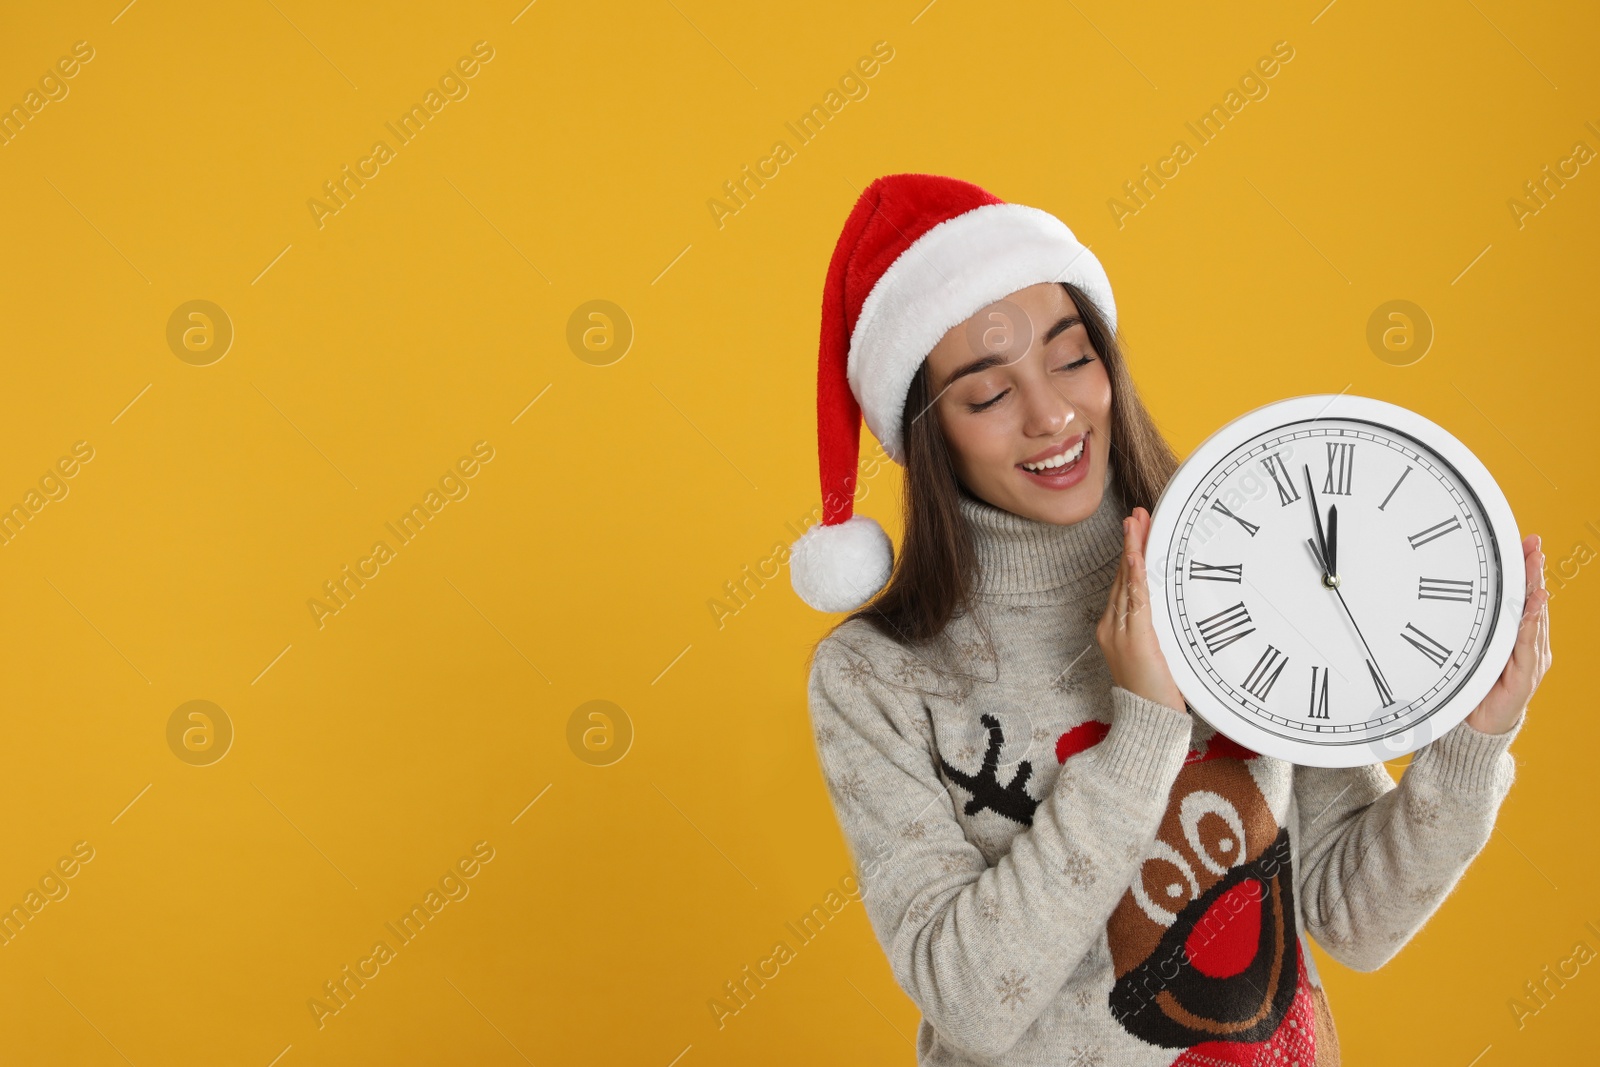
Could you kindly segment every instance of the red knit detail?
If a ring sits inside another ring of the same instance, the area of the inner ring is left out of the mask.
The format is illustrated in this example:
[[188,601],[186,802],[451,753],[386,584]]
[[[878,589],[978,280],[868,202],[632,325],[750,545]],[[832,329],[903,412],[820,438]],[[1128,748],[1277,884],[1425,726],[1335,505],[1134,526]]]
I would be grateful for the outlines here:
[[1070,729],[1061,735],[1057,742],[1056,753],[1058,762],[1064,763],[1069,757],[1090,748],[1102,741],[1109,731],[1110,724],[1097,720],[1088,720]]
[[1259,754],[1237,742],[1219,733],[1215,733],[1211,738],[1204,753],[1191,749],[1185,758],[1185,765],[1216,758],[1229,758],[1246,760],[1258,758]]
[[[1109,724],[1095,720],[1089,720],[1063,733],[1058,739],[1056,753],[1058,761],[1063,763],[1071,756],[1094,746],[1102,741],[1109,731]],[[1195,749],[1189,750],[1184,761],[1186,765],[1217,758],[1229,758],[1246,760],[1258,758],[1259,754],[1226,736],[1216,732],[1212,737],[1203,753]]]
[[1186,956],[1198,972],[1212,978],[1228,978],[1243,972],[1251,963],[1258,952],[1263,916],[1263,884],[1252,878],[1233,886],[1214,901],[1194,927],[1185,945]]

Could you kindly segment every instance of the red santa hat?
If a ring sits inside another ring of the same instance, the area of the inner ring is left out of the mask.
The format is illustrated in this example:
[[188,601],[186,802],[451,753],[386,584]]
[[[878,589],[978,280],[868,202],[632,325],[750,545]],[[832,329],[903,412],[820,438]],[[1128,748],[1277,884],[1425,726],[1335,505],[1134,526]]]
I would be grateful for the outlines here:
[[1025,287],[1044,282],[1070,282],[1085,291],[1114,330],[1116,312],[1108,279],[1100,262],[1059,219],[1041,209],[1004,202],[975,184],[936,175],[905,173],[879,177],[858,197],[832,253],[823,296],[817,396],[819,465],[824,517],[790,546],[791,583],[801,598],[816,610],[847,613],[867,602],[887,584],[893,565],[893,546],[882,527],[868,516],[853,514],[862,417],[891,460],[905,466],[901,419],[907,392],[920,365],[945,333],[983,308]]

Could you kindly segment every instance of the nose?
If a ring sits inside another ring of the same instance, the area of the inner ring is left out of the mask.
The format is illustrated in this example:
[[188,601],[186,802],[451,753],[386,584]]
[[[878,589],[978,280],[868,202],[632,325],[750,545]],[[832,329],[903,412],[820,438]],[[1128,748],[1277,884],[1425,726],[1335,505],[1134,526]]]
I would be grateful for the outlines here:
[[1258,952],[1263,918],[1264,886],[1254,879],[1247,879],[1235,885],[1217,898],[1197,922],[1186,943],[1187,956],[1197,971],[1211,978],[1225,978],[1241,973],[1253,962]]
[[1024,408],[1024,432],[1031,437],[1055,437],[1061,435],[1076,417],[1076,408],[1049,378],[1031,380],[1020,386]]

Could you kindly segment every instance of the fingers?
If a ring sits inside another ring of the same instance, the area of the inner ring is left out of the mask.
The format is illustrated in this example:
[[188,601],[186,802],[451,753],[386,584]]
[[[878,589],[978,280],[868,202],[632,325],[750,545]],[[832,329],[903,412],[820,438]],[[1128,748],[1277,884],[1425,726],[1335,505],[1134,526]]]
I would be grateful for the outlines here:
[[1540,615],[1538,645],[1540,657],[1540,664],[1537,678],[1542,679],[1543,675],[1549,668],[1553,661],[1553,656],[1550,645],[1549,634],[1549,618],[1548,605],[1549,595],[1547,591],[1541,591],[1543,600],[1540,610]]
[[1531,593],[1534,589],[1543,587],[1543,568],[1544,558],[1541,550],[1541,539],[1538,535],[1530,534],[1522,543],[1525,568],[1525,588]]
[[1148,590],[1143,549],[1149,536],[1149,513],[1141,506],[1123,520],[1124,542],[1117,572],[1108,595],[1107,608],[1101,619],[1106,637],[1126,635],[1135,621],[1148,622],[1140,617],[1148,604]]
[[1535,631],[1532,650],[1532,689],[1536,690],[1550,663],[1548,602],[1550,597],[1544,578],[1545,557],[1542,551],[1542,540],[1536,535],[1531,535],[1524,543],[1526,549],[1531,541],[1531,551],[1527,552],[1527,565],[1534,574],[1529,584],[1530,593],[1528,598],[1535,608]]
[[1523,541],[1526,584],[1526,599],[1513,650],[1497,686],[1511,703],[1520,708],[1525,707],[1540,683],[1548,663],[1548,607],[1549,593],[1545,586],[1543,571],[1545,561],[1539,536],[1531,535]]
[[1529,596],[1520,622],[1510,662],[1506,669],[1506,675],[1526,675],[1531,677],[1538,649],[1540,611],[1539,602],[1545,594],[1537,589]]
[[1135,549],[1135,521],[1131,516],[1123,519],[1124,542],[1119,565],[1119,580],[1115,605],[1116,616],[1114,621],[1116,633],[1122,634],[1126,632],[1130,607],[1130,593],[1133,581],[1133,560]]
[[1135,525],[1134,534],[1134,540],[1136,552],[1141,565],[1144,559],[1151,526],[1151,514],[1142,507],[1136,507],[1130,517]]
[[1116,577],[1096,634],[1115,683],[1138,695],[1188,714],[1187,706],[1171,675],[1159,646],[1147,608],[1150,603],[1144,552],[1150,530],[1150,515],[1145,508],[1136,508],[1123,521],[1123,546]]
[[1540,599],[1540,606],[1537,618],[1536,631],[1534,642],[1534,687],[1537,687],[1549,665],[1551,658],[1549,643],[1549,624],[1548,605],[1549,595],[1546,590],[1540,590],[1537,594]]
[[1130,616],[1137,616],[1148,605],[1148,590],[1143,549],[1147,541],[1149,530],[1149,514],[1142,508],[1135,508],[1130,520],[1131,544],[1126,557],[1128,561],[1127,601]]
[[1543,570],[1545,559],[1540,547],[1541,539],[1536,535],[1529,535],[1523,542],[1527,594],[1512,657],[1515,665],[1532,679],[1536,677],[1536,669],[1543,656],[1541,620],[1547,618],[1548,592],[1545,588]]
[[1096,634],[1104,644],[1124,616],[1126,609],[1124,604],[1128,565],[1127,549],[1128,541],[1128,519],[1123,519],[1124,548],[1119,562],[1119,566],[1108,594],[1107,605],[1101,621],[1101,628]]

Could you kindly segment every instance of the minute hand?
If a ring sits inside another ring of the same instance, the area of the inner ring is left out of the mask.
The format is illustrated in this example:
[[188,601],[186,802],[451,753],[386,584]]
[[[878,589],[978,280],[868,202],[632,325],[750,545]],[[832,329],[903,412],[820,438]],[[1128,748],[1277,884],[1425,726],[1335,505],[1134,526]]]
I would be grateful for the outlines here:
[[[1367,666],[1374,682],[1378,686],[1380,699],[1385,707],[1392,703],[1392,694],[1386,679],[1378,665],[1370,647],[1346,602],[1338,585],[1328,586],[1336,594],[1342,609],[1349,620],[1367,654]],[[1323,566],[1323,562],[1314,539],[1307,538],[1306,543],[1313,559],[1319,566]],[[1336,513],[1330,512],[1330,520],[1336,522]]]
[[1351,622],[1369,657],[1375,664],[1375,657],[1363,634],[1360,630],[1359,626],[1344,599],[1340,590],[1335,587],[1334,591],[1345,613]]
[[[1369,666],[1374,673],[1374,681],[1379,684],[1381,689],[1380,696],[1389,691],[1388,684],[1380,668],[1372,651],[1342,595],[1342,591],[1335,585],[1333,590],[1357,634],[1367,654]],[[1390,701],[1384,699],[1385,705]]]
[[1319,507],[1317,503],[1308,465],[1302,465],[1308,496],[1308,503],[1312,510],[1317,544],[1320,550],[1319,556],[1324,570],[1324,584],[1330,588],[1335,588],[1336,574],[1335,563],[1331,547],[1323,526]]

